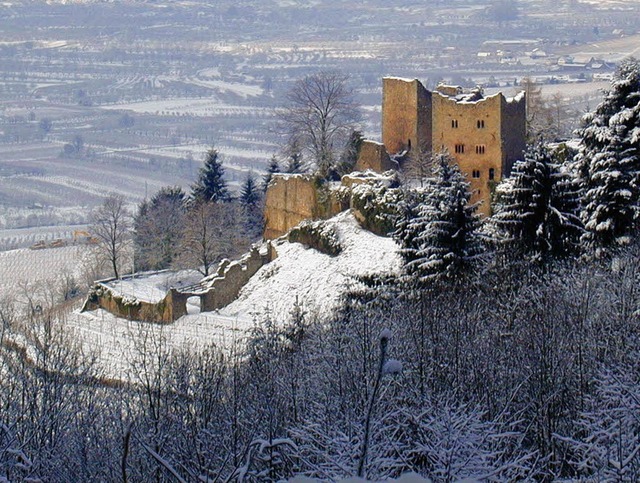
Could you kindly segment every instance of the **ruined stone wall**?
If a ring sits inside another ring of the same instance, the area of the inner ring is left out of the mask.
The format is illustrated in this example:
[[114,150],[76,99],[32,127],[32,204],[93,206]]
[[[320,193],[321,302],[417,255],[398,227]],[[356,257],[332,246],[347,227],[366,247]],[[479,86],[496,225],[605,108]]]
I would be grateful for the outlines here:
[[289,230],[304,220],[329,218],[348,208],[348,200],[340,189],[334,189],[327,183],[321,183],[311,175],[304,175],[274,174],[266,192],[264,214],[265,222],[264,239],[271,240],[286,234]]
[[186,313],[186,297],[172,289],[167,294],[160,302],[155,303],[137,300],[133,303],[125,297],[112,291],[105,283],[111,280],[96,282],[81,311],[94,310],[101,308],[118,317],[130,320],[160,323],[171,323]]
[[512,166],[515,161],[522,159],[523,153],[526,147],[526,100],[525,93],[523,92],[511,99],[502,98],[501,107],[501,122],[502,130],[501,134],[504,154],[503,163],[503,173],[504,177],[510,176]]
[[434,152],[446,149],[457,162],[462,172],[466,174],[472,193],[471,202],[483,201],[477,211],[485,216],[490,214],[491,191],[493,184],[503,177],[503,159],[501,110],[504,97],[500,93],[475,102],[458,102],[454,99],[434,92],[432,99],[433,105],[433,141]]
[[271,256],[275,256],[273,249],[270,243],[265,254],[261,255],[255,247],[246,255],[238,261],[222,263],[219,267],[217,273],[212,279],[208,290],[201,295],[201,311],[211,311],[220,309],[233,302],[237,297],[240,291],[253,275],[265,264],[271,261]]
[[370,170],[380,173],[393,169],[394,165],[387,152],[384,144],[370,140],[363,140],[354,170],[360,172]]
[[156,303],[149,302],[123,297],[111,290],[107,283],[113,279],[96,282],[81,311],[93,310],[102,308],[118,317],[138,321],[161,323],[170,323],[187,314],[187,300],[191,297],[199,297],[201,311],[211,311],[220,309],[234,301],[242,288],[261,267],[277,257],[277,252],[269,241],[259,249],[254,246],[251,251],[239,260],[232,262],[225,260],[221,262],[215,274],[204,279],[199,283],[184,291],[171,288],[162,300]]
[[389,153],[398,153],[411,148],[421,147],[431,151],[431,93],[416,79],[412,80],[395,78],[383,78],[382,130],[382,141]]
[[310,175],[274,175],[268,187],[265,198],[265,205],[264,212],[265,224],[264,239],[273,239],[283,235],[291,228],[306,219],[314,218],[318,206],[317,193],[314,178]]

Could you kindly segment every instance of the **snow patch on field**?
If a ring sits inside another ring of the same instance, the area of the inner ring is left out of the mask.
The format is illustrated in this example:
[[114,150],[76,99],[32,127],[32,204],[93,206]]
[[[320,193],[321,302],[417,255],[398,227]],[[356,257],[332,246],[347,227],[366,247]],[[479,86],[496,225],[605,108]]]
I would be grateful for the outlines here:
[[263,108],[228,104],[216,99],[206,98],[178,98],[174,99],[150,101],[143,101],[119,104],[107,105],[100,106],[102,109],[111,110],[129,110],[137,113],[163,115],[185,115],[194,116],[235,115],[242,114],[263,117],[274,115],[271,109]]

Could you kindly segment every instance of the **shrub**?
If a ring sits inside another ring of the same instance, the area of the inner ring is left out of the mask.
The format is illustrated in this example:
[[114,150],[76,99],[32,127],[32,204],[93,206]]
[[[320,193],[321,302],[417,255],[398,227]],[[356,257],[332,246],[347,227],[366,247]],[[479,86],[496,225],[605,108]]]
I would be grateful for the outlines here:
[[335,228],[324,221],[313,221],[305,220],[289,232],[288,239],[291,242],[298,242],[331,256],[336,256],[342,251],[342,247],[339,241]]

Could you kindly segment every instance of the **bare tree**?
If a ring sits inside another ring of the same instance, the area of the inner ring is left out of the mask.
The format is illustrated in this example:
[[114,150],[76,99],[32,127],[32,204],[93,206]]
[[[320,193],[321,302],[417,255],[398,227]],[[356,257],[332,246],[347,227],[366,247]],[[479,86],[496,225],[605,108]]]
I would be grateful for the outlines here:
[[403,169],[406,178],[419,184],[420,187],[423,187],[427,179],[433,176],[433,153],[424,145],[410,152],[407,162]]
[[246,246],[239,238],[238,224],[241,219],[236,206],[230,203],[199,202],[194,204],[189,210],[186,217],[185,228],[180,248],[181,264],[190,267],[197,268],[204,276],[208,276],[213,265],[222,258],[235,254],[238,248]]
[[337,72],[325,72],[309,75],[296,82],[287,95],[288,106],[280,113],[280,119],[283,130],[289,138],[289,144],[301,146],[315,162],[320,175],[325,176],[337,158],[336,152],[344,146],[351,132],[356,128],[360,118],[360,112],[355,103],[353,90],[348,87],[348,76]]
[[103,257],[108,260],[111,265],[115,277],[118,279],[120,274],[119,269],[122,265],[130,240],[131,216],[124,203],[124,199],[122,195],[110,194],[104,201],[102,205],[95,210],[92,214],[91,221],[91,232],[98,242],[98,247]]
[[524,90],[526,97],[526,109],[527,135],[530,140],[536,140],[541,137],[548,137],[549,133],[553,126],[554,121],[551,110],[548,105],[542,93],[541,87],[531,78],[525,77],[520,84],[520,90]]

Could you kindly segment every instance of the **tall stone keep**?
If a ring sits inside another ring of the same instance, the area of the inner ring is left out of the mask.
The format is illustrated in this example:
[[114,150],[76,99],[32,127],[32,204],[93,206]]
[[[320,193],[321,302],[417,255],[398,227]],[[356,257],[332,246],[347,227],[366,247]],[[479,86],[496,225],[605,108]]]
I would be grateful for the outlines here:
[[386,76],[383,80],[382,129],[382,140],[388,152],[393,154],[412,149],[421,148],[431,151],[431,125],[432,121],[431,108],[431,101],[432,93],[425,88],[420,81]]
[[388,152],[394,154],[419,147],[433,152],[448,151],[457,163],[469,182],[472,193],[472,202],[481,202],[478,212],[486,216],[491,214],[491,196],[494,185],[504,177],[509,176],[513,163],[522,156],[526,141],[526,101],[523,92],[509,100],[500,93],[485,97],[479,89],[466,93],[459,87],[440,85],[431,93],[417,80],[394,78],[383,78],[382,134],[383,142]]

